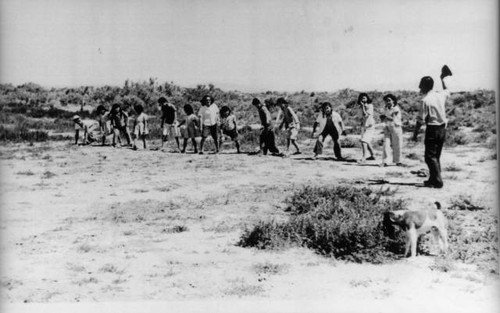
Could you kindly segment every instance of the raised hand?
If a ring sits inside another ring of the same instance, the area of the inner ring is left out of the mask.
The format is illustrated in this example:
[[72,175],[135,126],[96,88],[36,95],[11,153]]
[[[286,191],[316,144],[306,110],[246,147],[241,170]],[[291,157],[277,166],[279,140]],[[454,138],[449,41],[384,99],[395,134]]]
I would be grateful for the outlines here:
[[441,79],[443,79],[443,78],[448,76],[452,76],[452,72],[451,71],[447,65],[444,65],[441,70]]

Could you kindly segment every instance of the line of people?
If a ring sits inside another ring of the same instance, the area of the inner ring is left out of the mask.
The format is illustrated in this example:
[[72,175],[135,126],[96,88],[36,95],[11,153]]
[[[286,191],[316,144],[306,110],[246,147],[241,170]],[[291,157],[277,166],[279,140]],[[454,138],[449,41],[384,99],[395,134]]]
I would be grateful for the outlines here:
[[[203,154],[205,141],[210,135],[215,147],[215,153],[219,152],[222,135],[229,137],[235,144],[237,152],[241,154],[236,117],[228,106],[224,106],[219,110],[212,96],[206,95],[200,100],[201,106],[197,116],[189,103],[183,107],[186,118],[178,124],[177,108],[165,97],[158,98],[158,105],[161,112],[162,145],[173,137],[179,151],[184,154],[190,139],[195,153]],[[441,176],[440,158],[446,132],[445,104],[449,93],[444,79],[452,75],[446,64],[441,71],[441,77],[443,92],[433,92],[434,82],[430,76],[422,77],[419,88],[423,96],[418,115],[413,140],[417,140],[419,130],[423,124],[427,125],[425,143],[425,161],[429,167],[430,177],[423,184],[428,187],[442,188],[443,184]],[[132,136],[128,129],[128,114],[121,109],[120,104],[114,104],[109,113],[102,104],[97,109],[99,121],[83,120],[78,116],[74,116],[75,128],[75,145],[79,140],[79,131],[83,130],[84,144],[97,141],[98,133],[102,136],[101,144],[105,144],[107,134],[113,134],[112,145],[121,144],[122,137],[126,140],[126,144],[136,150],[138,140],[142,141],[143,149],[147,148],[146,138],[149,132],[147,116],[142,105],[134,106],[135,115]],[[259,150],[253,154],[288,156],[291,144],[295,149],[295,154],[301,154],[297,141],[300,128],[299,118],[285,98],[278,98],[276,104],[280,108],[278,116],[273,121],[268,105],[255,98],[251,102],[257,108],[262,128],[259,138]],[[402,166],[402,151],[403,141],[402,114],[396,97],[392,94],[387,94],[383,97],[385,112],[379,117],[384,124],[384,139],[381,166],[387,166],[391,154],[393,163],[397,166]],[[329,135],[333,143],[333,152],[337,160],[344,160],[339,139],[346,131],[341,115],[334,111],[330,102],[323,102],[312,128],[312,137],[317,139],[313,150],[315,159],[322,154],[325,140]],[[361,139],[362,157],[358,162],[363,163],[369,160],[376,160],[372,143],[375,133],[374,107],[372,101],[367,93],[360,93],[357,100],[363,117]],[[286,151],[282,154],[275,143],[275,131],[282,128],[286,131]],[[196,138],[201,137],[198,150]],[[181,136],[184,140],[181,149],[180,142]]]
[[[206,95],[200,100],[201,108],[196,116],[192,105],[188,104],[184,106],[185,119],[179,123],[177,109],[166,97],[159,97],[158,106],[161,113],[160,124],[162,131],[161,149],[169,139],[174,139],[178,150],[184,154],[190,140],[195,153],[203,154],[206,140],[210,135],[215,147],[215,153],[219,152],[221,136],[227,136],[234,142],[237,152],[241,154],[236,117],[228,106],[224,106],[219,110],[212,96]],[[116,102],[108,113],[102,104],[97,109],[98,121],[86,120],[81,120],[79,116],[74,116],[75,128],[75,144],[78,144],[80,130],[84,131],[84,144],[95,140],[98,131],[102,137],[101,144],[105,144],[106,134],[112,134],[112,146],[130,146],[134,149],[138,148],[137,141],[142,142],[143,149],[147,148],[146,138],[149,133],[148,118],[142,105],[134,105],[135,117],[132,123],[133,133],[129,133],[129,116]],[[259,139],[259,149],[257,153],[284,156],[290,155],[289,150],[292,145],[295,149],[294,155],[301,154],[297,141],[300,128],[300,122],[298,116],[285,98],[277,98],[276,105],[280,108],[277,117],[273,119],[268,106],[255,97],[251,103],[257,108],[262,128]],[[336,159],[345,160],[342,155],[340,141],[341,135],[345,135],[345,127],[341,115],[334,111],[330,102],[323,102],[319,113],[313,125],[311,137],[317,139],[313,150],[315,159],[322,154],[325,141],[329,135],[333,143],[333,149]],[[401,165],[402,130],[401,111],[394,95],[388,94],[383,99],[386,104],[386,113],[380,117],[385,122],[384,133],[383,165],[387,165],[386,161],[392,150],[393,159],[396,165]],[[357,99],[363,116],[361,143],[363,155],[359,162],[363,163],[367,160],[375,160],[374,151],[371,144],[375,131],[374,107],[368,94],[362,92]],[[283,129],[286,135],[286,152],[282,154],[275,144],[275,133],[276,129]],[[196,137],[202,137],[197,148]],[[180,137],[184,139],[181,147]],[[123,138],[127,143],[122,143]]]

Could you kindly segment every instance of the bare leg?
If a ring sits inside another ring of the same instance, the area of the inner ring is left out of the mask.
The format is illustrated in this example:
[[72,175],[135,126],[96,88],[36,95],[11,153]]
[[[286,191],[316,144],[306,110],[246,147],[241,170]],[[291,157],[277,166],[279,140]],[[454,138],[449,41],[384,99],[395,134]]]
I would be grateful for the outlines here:
[[373,149],[372,148],[370,144],[368,143],[366,143],[367,148],[370,154],[370,157],[374,157]]
[[184,138],[183,143],[183,150],[182,148],[181,153],[185,153],[185,152],[187,145],[188,139],[186,138]]
[[180,147],[179,137],[175,137],[175,138],[179,152],[181,150]]
[[203,153],[203,149],[204,143],[206,139],[206,137],[202,137],[200,143],[199,153],[201,154]]
[[198,153],[197,146],[195,138],[192,138],[192,144],[194,148],[194,153]]

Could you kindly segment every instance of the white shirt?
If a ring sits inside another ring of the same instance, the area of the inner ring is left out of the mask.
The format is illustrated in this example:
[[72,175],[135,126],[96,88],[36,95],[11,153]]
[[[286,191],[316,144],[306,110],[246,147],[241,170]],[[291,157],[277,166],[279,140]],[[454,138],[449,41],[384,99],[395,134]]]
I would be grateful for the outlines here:
[[[445,89],[441,91],[436,91],[432,90],[425,95],[422,99],[420,106],[419,112],[417,116],[417,120],[422,124],[433,125],[437,126],[447,124],[447,120],[445,111],[445,107],[446,101],[450,94],[449,89]],[[451,78],[449,76],[444,78],[444,81],[447,87]]]
[[79,125],[78,123],[74,123],[74,128],[75,130],[79,130],[81,129],[88,132],[95,130],[100,128],[99,123],[98,121],[94,120],[81,120],[81,124],[83,125]]
[[202,126],[212,126],[217,124],[219,120],[219,110],[216,104],[214,103],[208,107],[204,106],[200,107],[199,114]]
[[[343,122],[341,116],[336,112],[332,111],[332,113],[331,117],[335,127],[339,133],[339,137],[341,135],[344,130],[343,126]],[[318,128],[317,133],[318,135],[322,133],[326,125],[327,119],[326,115],[324,117],[322,112],[320,112],[317,117],[316,121],[318,124]]]

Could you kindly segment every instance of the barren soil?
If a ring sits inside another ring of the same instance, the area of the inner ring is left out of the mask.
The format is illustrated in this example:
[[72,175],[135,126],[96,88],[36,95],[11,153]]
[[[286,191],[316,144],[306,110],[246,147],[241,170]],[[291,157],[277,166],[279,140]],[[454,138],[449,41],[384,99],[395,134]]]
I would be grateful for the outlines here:
[[[237,247],[242,232],[260,220],[286,220],[284,199],[302,185],[329,185],[347,183],[375,188],[388,187],[398,190],[394,196],[407,199],[415,210],[438,199],[446,208],[451,199],[460,195],[471,195],[493,209],[497,208],[497,161],[487,158],[493,151],[479,147],[461,147],[445,149],[442,157],[445,185],[443,189],[422,188],[413,184],[425,180],[410,172],[426,168],[423,158],[423,144],[406,144],[404,152],[405,167],[378,167],[378,161],[360,165],[354,162],[333,161],[330,145],[320,160],[310,160],[313,140],[301,141],[304,154],[285,158],[236,154],[230,145],[219,154],[196,155],[175,153],[172,145],[167,152],[93,146],[74,146],[67,142],[55,142],[36,144],[2,144],[1,167],[1,299],[5,309],[32,310],[31,303],[114,303],[118,306],[147,310],[145,304],[165,302],[203,311],[218,311],[230,304],[229,311],[319,311],[480,312],[497,311],[498,278],[478,270],[474,264],[457,263],[453,270],[445,272],[433,268],[435,256],[422,256],[381,265],[346,263],[321,256],[304,248],[270,251]],[[346,158],[360,158],[361,150],[357,147],[342,149]],[[149,142],[153,148],[159,142]]]

